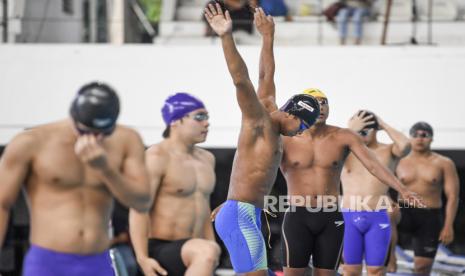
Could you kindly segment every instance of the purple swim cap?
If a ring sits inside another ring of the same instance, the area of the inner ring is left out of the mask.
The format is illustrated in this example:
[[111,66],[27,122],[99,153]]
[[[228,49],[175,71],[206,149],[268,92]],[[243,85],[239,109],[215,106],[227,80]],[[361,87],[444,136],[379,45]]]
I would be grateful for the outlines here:
[[161,110],[162,112],[163,119],[166,125],[170,125],[174,121],[180,119],[189,113],[195,110],[205,108],[204,104],[200,100],[193,96],[187,93],[180,92],[170,96],[166,99],[164,105]]

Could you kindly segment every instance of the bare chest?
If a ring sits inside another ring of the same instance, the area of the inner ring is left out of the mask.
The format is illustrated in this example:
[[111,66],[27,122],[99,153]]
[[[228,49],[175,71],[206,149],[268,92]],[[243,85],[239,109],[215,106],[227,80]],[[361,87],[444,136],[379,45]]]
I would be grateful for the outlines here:
[[207,162],[197,159],[192,158],[188,159],[179,158],[170,159],[170,164],[162,181],[162,185],[161,189],[166,193],[181,196],[188,196],[197,192],[208,195],[213,191],[215,180],[215,175],[213,167]]
[[[87,186],[97,187],[105,185],[99,179],[95,170],[80,160],[74,152],[74,144],[62,144],[45,146],[34,159],[32,165],[32,180],[37,180],[41,183],[45,183],[49,186],[66,189]],[[122,153],[115,149],[110,148],[106,148],[107,154],[107,159],[111,167],[118,169],[121,167],[123,157]],[[33,186],[35,181],[30,182]]]
[[402,160],[399,165],[397,169],[397,175],[402,182],[407,185],[411,184],[420,183],[425,183],[432,186],[438,186],[442,183],[443,177],[442,170],[434,162],[422,160],[421,161],[415,160]]
[[327,169],[337,169],[341,168],[347,155],[346,147],[329,138],[325,139],[313,139],[299,138],[297,139],[292,139],[285,143],[284,151],[283,164],[289,168],[304,168],[319,167]]
[[[396,161],[392,155],[389,147],[379,147],[374,149],[370,148],[370,149],[374,154],[377,159],[380,163],[388,168],[392,171],[394,170],[394,166]],[[348,157],[344,165],[344,169],[345,173],[368,173],[366,168],[352,152]]]

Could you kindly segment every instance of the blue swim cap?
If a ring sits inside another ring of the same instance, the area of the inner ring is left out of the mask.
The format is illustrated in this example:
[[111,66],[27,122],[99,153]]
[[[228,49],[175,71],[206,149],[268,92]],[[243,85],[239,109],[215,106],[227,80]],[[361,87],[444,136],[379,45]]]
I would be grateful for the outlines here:
[[164,105],[161,110],[164,121],[166,125],[170,125],[172,122],[182,118],[187,114],[195,110],[205,108],[203,102],[191,95],[187,93],[180,92],[170,96],[166,99]]

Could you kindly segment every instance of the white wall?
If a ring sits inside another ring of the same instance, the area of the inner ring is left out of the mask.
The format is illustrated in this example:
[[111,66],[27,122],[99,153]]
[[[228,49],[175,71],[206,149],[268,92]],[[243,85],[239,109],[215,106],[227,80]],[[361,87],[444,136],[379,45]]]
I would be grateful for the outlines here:
[[[226,68],[220,45],[192,47],[133,46],[53,46],[49,45],[23,46],[0,46],[0,144],[7,143],[15,133],[26,127],[65,117],[71,100],[77,89],[86,82],[96,80],[108,82],[118,90],[122,99],[121,122],[135,127],[141,132],[147,145],[160,141],[164,127],[160,112],[163,101],[169,94],[178,91],[191,92],[204,100],[211,114],[211,129],[206,147],[233,147],[236,143],[240,122],[240,112],[236,102],[234,88]],[[275,49],[277,66],[276,79],[279,104],[283,104],[288,97],[308,87],[319,87],[328,94],[331,108],[329,123],[344,126],[349,117],[360,108],[367,108],[377,113],[387,122],[405,131],[418,120],[425,120],[432,124],[436,132],[434,147],[444,149],[465,149],[465,95],[465,48],[442,48],[346,47],[330,48],[308,47],[286,47]],[[241,47],[240,51],[249,66],[249,70],[254,83],[257,78],[259,47]]]

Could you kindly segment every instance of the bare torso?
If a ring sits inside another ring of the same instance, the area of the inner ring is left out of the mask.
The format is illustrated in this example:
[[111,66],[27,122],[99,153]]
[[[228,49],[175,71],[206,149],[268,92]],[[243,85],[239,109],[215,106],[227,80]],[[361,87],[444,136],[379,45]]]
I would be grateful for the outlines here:
[[167,143],[163,142],[147,150],[149,155],[151,150],[157,154],[162,154],[166,161],[163,179],[160,185],[152,208],[150,212],[151,224],[150,237],[167,240],[175,240],[187,238],[206,238],[204,235],[206,222],[210,222],[210,205],[209,200],[215,184],[214,159],[211,153],[199,148],[195,148],[193,154],[182,153],[171,151]]
[[[339,196],[340,192],[340,176],[343,165],[349,151],[345,142],[341,139],[342,129],[334,126],[325,125],[317,127],[320,128],[314,134],[307,130],[301,135],[284,138],[284,155],[281,165],[281,169],[288,185],[288,195],[293,196],[297,196],[310,197],[310,204],[314,205],[315,199],[319,196],[329,195],[334,196]],[[294,204],[299,205],[295,201]]]
[[[365,206],[369,207],[369,210],[386,209],[389,200],[387,193],[389,187],[373,176],[357,158],[352,152],[345,162],[341,177],[343,190],[343,207],[352,209],[361,210]],[[376,156],[381,163],[392,171],[394,171],[398,160],[392,153],[392,145],[377,143],[373,145],[369,145],[369,149],[373,151]],[[365,205],[357,204],[357,196],[367,204]]]
[[[26,181],[26,185],[31,215],[31,233],[30,237],[31,243],[61,252],[85,254],[104,251],[109,245],[108,229],[113,205],[113,197],[105,185],[99,181],[93,170],[79,160],[74,152],[74,148],[77,138],[67,120],[46,125],[30,130],[30,134],[36,139],[36,148]],[[112,168],[120,168],[125,154],[124,132],[128,129],[118,127],[112,136],[103,140],[103,146],[107,152],[108,162]]]
[[270,115],[267,113],[261,121],[254,124],[243,122],[242,125],[237,148],[232,169],[228,195],[228,199],[231,199],[250,203],[260,208],[263,208],[265,195],[269,194],[276,177],[282,155],[282,143],[278,127],[273,125]]
[[443,166],[447,159],[433,152],[427,156],[414,156],[411,154],[401,160],[396,170],[397,175],[403,184],[410,190],[418,194],[423,200],[427,208],[442,208],[442,195],[444,179],[444,171]]

